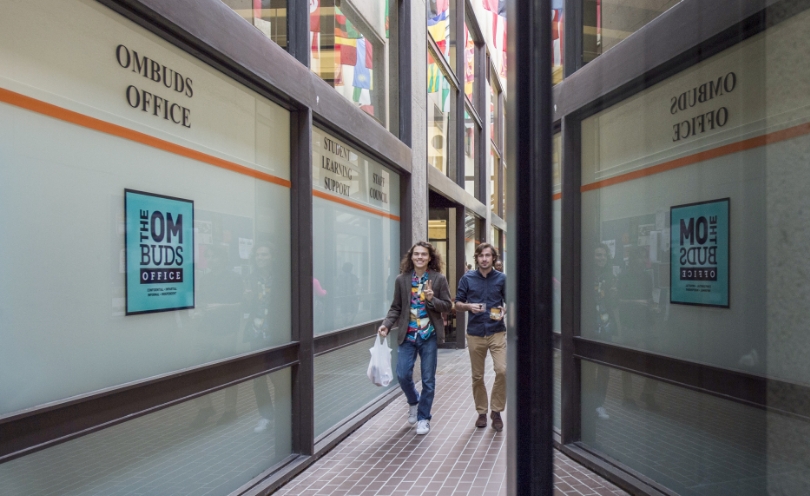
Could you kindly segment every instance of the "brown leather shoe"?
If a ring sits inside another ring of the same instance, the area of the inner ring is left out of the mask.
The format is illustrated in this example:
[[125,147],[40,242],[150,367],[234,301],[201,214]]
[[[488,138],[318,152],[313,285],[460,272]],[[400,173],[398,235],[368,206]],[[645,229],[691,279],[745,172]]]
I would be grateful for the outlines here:
[[478,418],[475,423],[476,428],[485,428],[487,425],[487,415],[485,414],[479,414]]
[[492,411],[491,414],[492,423],[492,427],[495,431],[500,432],[503,430],[504,424],[502,418],[501,420],[500,412]]

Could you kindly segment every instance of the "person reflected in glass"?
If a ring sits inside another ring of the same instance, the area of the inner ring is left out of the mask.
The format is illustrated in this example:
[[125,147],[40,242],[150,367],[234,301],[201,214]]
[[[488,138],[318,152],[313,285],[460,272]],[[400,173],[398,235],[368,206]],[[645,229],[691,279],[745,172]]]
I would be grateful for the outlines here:
[[[270,244],[257,244],[254,248],[251,262],[251,270],[245,281],[244,299],[246,308],[245,340],[249,342],[252,349],[256,350],[266,348],[272,345],[273,329],[275,304],[273,299],[279,297],[278,293],[285,290],[274,286],[273,273],[273,251]],[[253,380],[253,388],[260,417],[253,431],[259,433],[268,429],[272,420],[275,416],[273,401],[268,386],[268,376],[264,375]]]
[[[442,273],[442,260],[432,245],[423,240],[412,246],[400,263],[400,274],[395,280],[394,296],[389,311],[378,331],[381,336],[387,336],[391,329],[398,329],[398,350],[397,377],[409,406],[408,423],[416,426],[416,434],[421,435],[427,434],[430,429],[431,411],[435,393],[435,375],[437,363],[437,345],[445,341],[445,333],[442,313],[451,311],[452,299],[446,278]],[[417,393],[413,379],[413,369],[418,355],[421,362],[422,391]]]
[[[617,279],[614,273],[609,248],[604,244],[598,244],[594,250],[595,277],[593,289],[594,293],[594,330],[599,339],[610,341],[618,334],[619,322],[617,311],[618,298]],[[601,419],[606,420],[610,418],[604,405],[609,379],[609,369],[604,366],[596,366],[596,374],[595,393],[596,415]]]
[[[497,248],[487,243],[481,243],[475,249],[476,270],[466,272],[459,281],[455,307],[457,311],[470,311],[467,326],[467,342],[470,356],[473,396],[478,416],[474,426],[481,428],[487,427],[487,414],[491,409],[492,428],[500,433],[504,426],[501,414],[506,405],[506,328],[504,323],[506,291],[506,276],[492,267],[498,259]],[[492,358],[495,377],[490,399],[488,396],[484,378],[486,358],[488,351]]]
[[340,317],[339,321],[341,326],[348,326],[353,324],[357,315],[360,303],[359,292],[359,279],[353,272],[353,264],[348,262],[343,264],[341,272],[338,276],[338,285],[341,295],[339,298],[338,311]]
[[[628,268],[621,275],[618,282],[619,306],[619,314],[621,321],[622,343],[627,346],[642,348],[654,338],[654,312],[652,295],[653,287],[652,276],[647,267],[649,259],[649,246],[637,246],[628,251]],[[632,374],[622,371],[623,404],[626,408],[633,409],[637,408],[633,395]],[[657,388],[657,382],[645,378],[641,398],[650,410],[658,410],[654,395]]]
[[[200,349],[199,363],[206,363],[236,351],[242,299],[242,282],[240,276],[228,267],[228,252],[226,246],[216,245],[209,245],[204,252],[207,270],[200,276],[195,308],[190,313],[197,330]],[[211,395],[204,395],[195,402],[199,409],[191,425],[197,427],[203,425],[215,412]],[[224,395],[224,411],[216,423],[223,424],[236,419],[236,388],[226,388]]]

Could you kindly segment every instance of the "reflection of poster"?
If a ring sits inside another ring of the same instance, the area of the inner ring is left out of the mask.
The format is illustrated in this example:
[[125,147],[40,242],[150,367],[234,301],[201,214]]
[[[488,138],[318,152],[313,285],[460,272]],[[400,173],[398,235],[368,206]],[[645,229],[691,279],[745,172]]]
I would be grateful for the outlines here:
[[252,252],[254,243],[253,239],[249,239],[240,237],[238,240],[239,242],[239,255],[240,259],[245,260],[249,260],[250,256]]
[[193,201],[186,200],[130,190],[125,190],[126,241],[126,315],[173,310],[194,307],[194,234]]
[[670,212],[671,220],[671,254],[670,301],[674,303],[729,307],[729,227],[730,199],[712,201],[672,207]]
[[213,229],[212,222],[198,220],[194,222],[195,234],[197,244],[202,244],[209,245],[213,244]]
[[602,242],[604,243],[608,248],[610,252],[609,255],[611,260],[615,259],[616,251],[616,241],[614,240],[606,240]]

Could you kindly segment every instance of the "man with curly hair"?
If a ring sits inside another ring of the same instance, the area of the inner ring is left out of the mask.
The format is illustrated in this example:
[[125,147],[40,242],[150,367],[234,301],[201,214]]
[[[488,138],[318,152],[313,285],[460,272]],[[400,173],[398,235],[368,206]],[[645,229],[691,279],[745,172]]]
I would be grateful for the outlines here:
[[[417,424],[416,433],[422,436],[430,431],[431,409],[435,392],[435,375],[437,363],[437,345],[445,340],[442,312],[449,312],[452,306],[452,299],[446,277],[441,273],[442,263],[440,256],[429,242],[420,241],[413,245],[401,262],[399,275],[396,280],[393,301],[386,317],[378,330],[380,335],[386,336],[390,329],[397,329],[398,352],[397,377],[409,405],[408,423]],[[421,358],[422,394],[417,393],[413,379],[413,370],[417,355]]]

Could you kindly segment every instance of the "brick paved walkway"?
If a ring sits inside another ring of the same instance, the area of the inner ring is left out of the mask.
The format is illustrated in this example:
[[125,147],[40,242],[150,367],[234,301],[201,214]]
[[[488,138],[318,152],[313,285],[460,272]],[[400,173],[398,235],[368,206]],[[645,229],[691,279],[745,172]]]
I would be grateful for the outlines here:
[[[473,426],[476,417],[470,386],[468,352],[464,351],[440,350],[437,374],[437,389],[430,434],[417,437],[414,428],[407,424],[407,407],[402,396],[398,398],[319,461],[277,491],[277,495],[396,495],[492,495],[506,495],[506,432],[497,433],[490,428],[478,429]],[[555,495],[623,495],[628,494],[555,450]],[[494,377],[490,359],[487,364],[487,383],[490,388]]]

